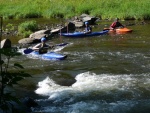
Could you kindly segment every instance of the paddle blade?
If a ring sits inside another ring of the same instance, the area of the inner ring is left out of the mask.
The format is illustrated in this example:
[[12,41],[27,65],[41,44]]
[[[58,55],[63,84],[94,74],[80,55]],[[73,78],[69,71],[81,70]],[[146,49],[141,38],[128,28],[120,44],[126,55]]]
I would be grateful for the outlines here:
[[35,50],[32,49],[26,49],[22,52],[24,52],[24,54],[29,54]]

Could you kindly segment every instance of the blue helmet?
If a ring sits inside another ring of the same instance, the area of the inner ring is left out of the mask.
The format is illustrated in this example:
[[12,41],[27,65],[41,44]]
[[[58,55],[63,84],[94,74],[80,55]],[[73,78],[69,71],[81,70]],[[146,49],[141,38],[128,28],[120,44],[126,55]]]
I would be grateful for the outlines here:
[[42,39],[41,37],[41,42],[46,41],[46,38],[44,36]]
[[87,22],[85,22],[85,25],[90,24]]

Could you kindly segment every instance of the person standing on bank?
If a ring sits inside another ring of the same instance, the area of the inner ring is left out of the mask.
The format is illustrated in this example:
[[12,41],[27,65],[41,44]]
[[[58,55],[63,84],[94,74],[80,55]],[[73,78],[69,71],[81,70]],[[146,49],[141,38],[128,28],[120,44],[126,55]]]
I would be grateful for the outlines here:
[[119,22],[119,18],[116,18],[114,22],[110,25],[109,29],[112,30],[113,30],[117,28],[123,28],[124,26]]
[[85,28],[84,33],[87,34],[91,33],[92,32],[92,28],[90,27],[88,22],[85,22]]

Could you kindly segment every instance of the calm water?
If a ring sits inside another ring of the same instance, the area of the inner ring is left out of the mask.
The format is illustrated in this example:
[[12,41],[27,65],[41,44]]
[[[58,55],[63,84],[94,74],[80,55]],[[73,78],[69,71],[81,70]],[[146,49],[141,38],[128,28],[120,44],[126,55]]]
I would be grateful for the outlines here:
[[[58,48],[54,50],[60,53],[68,55],[68,59],[61,61],[47,61],[40,59],[35,59],[25,55],[12,59],[16,62],[19,58],[19,62],[24,66],[26,71],[30,73],[33,77],[25,80],[21,82],[21,86],[17,86],[16,89],[18,96],[29,96],[35,99],[42,106],[38,108],[33,108],[33,112],[48,113],[149,113],[150,109],[150,42],[150,24],[144,24],[146,25],[141,25],[127,26],[134,30],[131,34],[117,35],[107,35],[95,37],[78,38],[78,39],[55,36],[51,41],[55,43],[67,42],[70,44],[62,48]],[[94,27],[93,30],[97,31],[102,29],[112,22],[100,22],[99,25]]]

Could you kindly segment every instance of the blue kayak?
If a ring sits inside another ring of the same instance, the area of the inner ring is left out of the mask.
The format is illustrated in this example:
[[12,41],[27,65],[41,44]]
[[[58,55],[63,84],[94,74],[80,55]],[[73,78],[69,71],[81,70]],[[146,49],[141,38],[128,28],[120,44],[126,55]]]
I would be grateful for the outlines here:
[[[24,50],[23,53],[25,54],[29,54],[34,51],[33,49],[29,48],[28,50],[28,48]],[[60,43],[62,44],[57,44],[54,46],[59,46],[59,47],[67,45],[69,43]]]
[[[34,51],[33,49],[29,48],[28,50],[28,48],[24,50],[23,53],[24,54],[28,54],[29,57],[42,59],[49,60],[63,60],[67,58],[67,55],[63,55],[58,53],[52,52],[48,52],[40,54],[39,52],[41,51]],[[69,43],[63,43],[59,44],[54,45],[60,47],[67,45]]]
[[35,58],[38,58],[48,60],[63,60],[67,58],[67,55],[63,55],[58,53],[52,52],[48,52],[43,54],[39,54],[39,52],[35,51],[34,51],[29,54],[29,55]]
[[98,32],[94,32],[87,34],[86,34],[82,32],[66,33],[60,33],[61,36],[70,37],[86,37],[97,36],[107,34],[109,30],[105,30],[103,31]]

